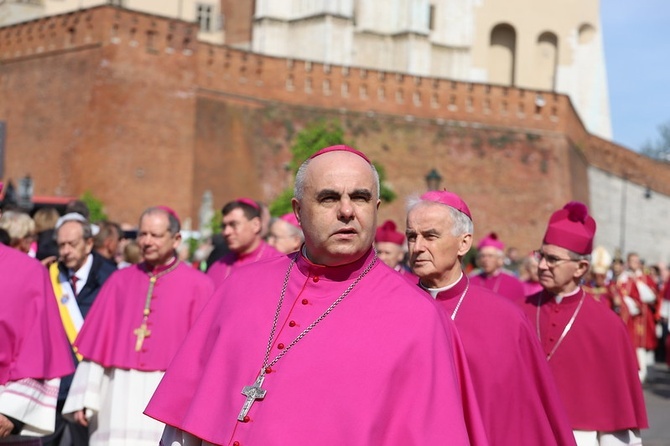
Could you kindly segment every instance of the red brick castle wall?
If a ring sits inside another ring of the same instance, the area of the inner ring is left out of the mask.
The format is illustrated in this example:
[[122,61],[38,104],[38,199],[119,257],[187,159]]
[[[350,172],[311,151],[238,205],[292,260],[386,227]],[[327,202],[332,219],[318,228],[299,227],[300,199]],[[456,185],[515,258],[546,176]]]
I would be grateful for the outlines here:
[[535,248],[549,212],[572,198],[589,202],[587,166],[594,166],[617,175],[623,173],[633,182],[652,185],[658,191],[670,195],[669,169],[622,147],[588,135],[566,95],[481,84],[468,83],[268,57],[196,41],[196,25],[110,7],[99,7],[0,29],[0,119],[7,122],[6,178],[18,178],[29,172],[34,178],[36,195],[79,195],[87,189],[102,199],[113,219],[133,222],[145,206],[162,203],[174,206],[181,215],[191,217],[196,225],[202,192],[212,190],[216,207],[242,194],[270,202],[291,182],[285,166],[290,158],[289,148],[295,133],[318,118],[340,121],[350,141],[386,168],[389,183],[401,199],[382,207],[381,217],[402,221],[405,196],[425,190],[424,175],[434,167],[445,177],[443,185],[463,195],[473,210],[478,237],[494,229],[510,244],[525,249]]

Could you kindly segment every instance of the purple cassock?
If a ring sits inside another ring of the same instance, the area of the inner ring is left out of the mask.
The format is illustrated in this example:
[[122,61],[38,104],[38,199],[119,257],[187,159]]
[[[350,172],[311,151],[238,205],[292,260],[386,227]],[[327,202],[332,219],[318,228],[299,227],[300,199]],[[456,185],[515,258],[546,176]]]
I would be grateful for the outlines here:
[[143,263],[115,271],[104,284],[84,323],[75,343],[79,353],[86,359],[107,367],[148,371],[160,371],[165,370],[214,289],[212,281],[204,274],[176,260],[172,264],[154,269],[150,272],[157,276],[151,297],[150,310],[146,323],[150,334],[144,339],[138,352],[136,331],[143,323],[143,314],[151,278],[147,263]]
[[419,277],[414,274],[410,271],[402,267],[399,268],[394,270],[399,274],[409,283],[416,286],[419,282]]
[[[611,432],[621,430],[647,428],[648,424],[641,385],[639,380],[636,357],[624,324],[616,313],[589,294],[580,289],[576,294],[564,297],[560,304],[556,303],[554,295],[544,291],[527,298],[522,306],[540,337],[542,348],[549,358],[549,366],[555,378],[559,392],[566,408],[572,428],[576,430]],[[571,327],[565,329],[576,314]]]
[[[277,444],[336,446],[471,444],[487,444],[461,344],[452,323],[445,320],[429,297],[378,260],[371,250],[353,264],[335,267],[316,266],[299,253],[265,260],[240,268],[218,288],[168,370],[146,410],[147,415],[214,444],[247,446]],[[259,376],[269,344],[269,361],[286,351],[285,355],[267,369],[262,383],[263,397],[248,392]],[[291,347],[299,335],[323,314],[364,271],[368,271],[335,308]],[[284,303],[278,311],[283,282],[286,286]],[[277,322],[274,336],[269,336],[275,315]],[[246,413],[242,409],[248,399],[254,400]]]
[[511,274],[504,271],[501,271],[492,275],[487,275],[483,272],[470,277],[471,284],[485,288],[493,292],[516,302],[524,301],[523,300],[526,296],[524,287],[521,281]]
[[574,437],[564,408],[551,373],[531,325],[521,310],[513,303],[506,299],[472,283],[468,284],[468,278],[464,275],[453,287],[436,295],[436,302],[451,316],[457,308],[454,321],[464,347],[483,420],[490,444],[497,446],[540,445],[575,445]]
[[10,382],[28,378],[39,380],[61,377],[74,372],[74,364],[70,347],[63,328],[53,290],[46,268],[36,260],[19,251],[0,244],[0,292],[2,296],[2,305],[0,309],[0,386]]
[[261,241],[258,247],[253,251],[245,255],[241,256],[233,252],[229,252],[220,259],[213,263],[208,270],[207,275],[214,281],[216,288],[229,276],[232,271],[241,266],[256,262],[263,259],[281,256],[285,255],[278,251],[264,241]]

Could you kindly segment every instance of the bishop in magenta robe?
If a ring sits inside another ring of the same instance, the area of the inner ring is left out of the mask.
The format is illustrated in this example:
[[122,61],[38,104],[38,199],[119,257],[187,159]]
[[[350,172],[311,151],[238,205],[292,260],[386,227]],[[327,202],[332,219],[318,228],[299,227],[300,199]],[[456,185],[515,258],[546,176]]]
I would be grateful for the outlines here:
[[462,257],[470,248],[474,228],[468,207],[458,195],[445,191],[432,191],[421,196],[420,201],[410,207],[407,219],[407,234],[411,266],[420,279],[420,286],[436,299],[437,303],[454,322],[462,340],[489,443],[496,446],[547,445],[575,446],[575,442],[566,413],[536,336],[525,316],[512,301],[472,282],[463,272],[461,266]]
[[[192,330],[154,395],[146,411],[149,416],[213,444],[226,445],[316,444],[322,445],[380,445],[485,444],[460,342],[451,324],[444,324],[427,296],[377,259],[371,250],[355,263],[338,267],[328,267],[312,264],[300,253],[262,261],[239,269],[217,291]],[[253,384],[263,364],[280,293],[277,284],[283,282],[290,264],[295,261],[287,282],[286,299],[279,313],[276,332],[270,344],[270,359],[281,353],[340,296],[373,261],[372,268],[339,304],[266,373],[262,386],[267,395],[253,403],[247,415],[237,420],[246,399],[242,389]]]
[[504,244],[500,241],[495,233],[491,233],[482,239],[477,246],[478,252],[478,263],[481,268],[481,271],[471,276],[471,283],[488,289],[498,294],[517,302],[522,301],[525,296],[525,290],[521,281],[515,276],[503,268],[504,264]]
[[277,257],[283,255],[273,247],[263,240],[260,240],[257,247],[253,251],[243,254],[239,254],[231,251],[211,265],[206,274],[214,281],[217,286],[223,282],[233,271],[239,267],[259,261],[268,258]]
[[262,239],[263,225],[261,207],[257,202],[248,198],[240,198],[226,204],[222,209],[222,234],[226,242],[229,252],[211,265],[207,273],[217,287],[238,267],[264,259],[284,255]]
[[[544,291],[529,297],[523,307],[529,319],[533,321],[546,356],[552,354],[549,363],[567,411],[572,426],[574,430],[608,432],[648,427],[646,412],[636,365],[636,357],[624,325],[616,313],[582,289],[578,289],[574,294],[566,296],[558,303],[554,294]],[[579,306],[582,301],[578,314],[566,335],[562,333]]]
[[213,292],[214,285],[206,275],[178,260],[173,252],[181,241],[178,219],[162,206],[146,210],[140,220],[139,241],[146,262],[116,271],[104,284],[85,321],[74,343],[84,360],[78,367],[63,410],[64,415],[89,426],[90,445],[121,446],[152,446],[158,443],[163,426],[141,413],[188,331],[192,328],[199,313]]
[[[569,422],[555,383],[531,325],[524,314],[512,302],[471,282],[455,317],[454,322],[464,345],[472,378],[490,445],[576,445]],[[451,315],[468,285],[468,278],[463,275],[453,287],[436,293],[435,300]]]
[[580,284],[582,279],[589,269],[596,224],[583,203],[572,202],[551,215],[541,248],[537,253],[539,277],[545,290],[527,298],[521,304],[539,338],[565,407],[578,445],[641,445],[640,430],[649,426],[641,386],[638,378],[636,357],[625,327],[619,317],[606,305],[584,291]]
[[0,309],[0,420],[2,426],[9,420],[14,427],[8,431],[16,435],[37,436],[54,432],[57,394],[61,377],[73,373],[74,365],[68,341],[64,332],[48,274],[44,266],[24,253],[0,244],[0,288],[2,295],[2,305]]
[[460,341],[451,321],[444,319],[430,298],[378,260],[372,247],[379,201],[379,180],[375,168],[365,155],[344,145],[322,149],[299,167],[292,206],[304,232],[305,243],[299,252],[240,267],[219,286],[169,368],[144,413],[168,424],[162,440],[164,445],[316,445],[391,446],[452,444],[456,445],[487,444]]

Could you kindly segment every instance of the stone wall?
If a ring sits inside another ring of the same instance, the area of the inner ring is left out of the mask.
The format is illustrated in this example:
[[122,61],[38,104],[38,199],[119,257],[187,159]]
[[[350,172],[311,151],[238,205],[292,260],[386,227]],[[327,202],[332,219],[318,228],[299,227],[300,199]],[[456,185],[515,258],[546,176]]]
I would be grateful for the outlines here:
[[[494,230],[509,244],[528,251],[537,247],[550,212],[575,198],[592,205],[604,237],[613,246],[618,218],[605,212],[616,205],[616,199],[603,200],[600,187],[616,196],[616,179],[626,178],[629,192],[650,187],[658,209],[638,209],[630,205],[631,218],[651,211],[647,227],[630,218],[626,249],[639,245],[638,252],[668,256],[666,251],[656,249],[670,204],[670,167],[588,134],[567,96],[527,90],[268,57],[197,41],[194,24],[108,7],[99,7],[0,29],[0,120],[7,123],[5,180],[30,174],[35,180],[35,195],[77,196],[88,190],[103,200],[111,219],[133,222],[148,205],[167,204],[195,223],[204,191],[213,191],[215,208],[233,198],[247,196],[269,202],[292,183],[286,167],[295,133],[319,118],[340,122],[348,140],[386,168],[389,185],[400,199],[382,207],[380,218],[392,218],[402,225],[405,197],[425,191],[425,175],[435,167],[444,177],[443,186],[463,195],[473,210],[477,239]],[[615,180],[609,185],[597,172]],[[647,236],[635,238],[641,230]]]

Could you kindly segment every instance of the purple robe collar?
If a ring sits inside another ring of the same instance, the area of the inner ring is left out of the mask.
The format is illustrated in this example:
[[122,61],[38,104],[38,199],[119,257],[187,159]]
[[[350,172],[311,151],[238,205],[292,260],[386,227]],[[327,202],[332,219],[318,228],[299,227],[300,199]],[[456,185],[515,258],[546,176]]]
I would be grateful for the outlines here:
[[296,261],[296,265],[300,272],[308,277],[315,276],[323,277],[325,279],[337,282],[352,280],[359,276],[366,267],[376,256],[374,249],[370,248],[362,257],[351,263],[339,266],[332,266],[318,265],[313,263],[304,255],[302,249],[289,257],[297,256]]
[[460,279],[455,285],[448,289],[443,291],[439,292],[435,300],[447,300],[455,298],[460,298],[465,289],[467,285],[467,278],[465,274],[462,274]]
[[151,273],[155,275],[167,270],[174,266],[178,262],[178,258],[174,255],[170,262],[164,265],[160,265],[154,266],[144,262],[140,266],[140,268],[147,273]]

